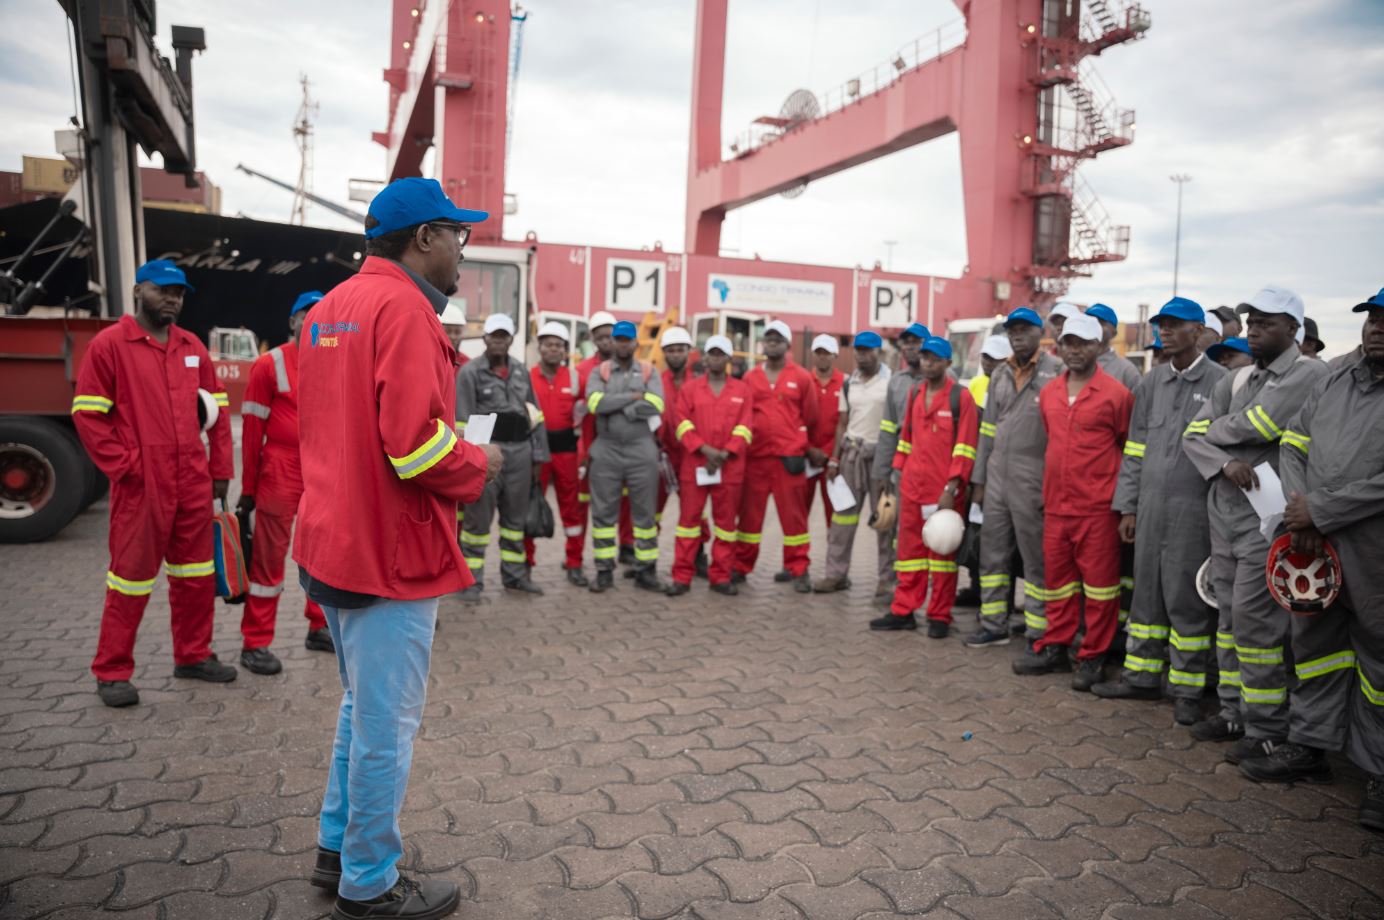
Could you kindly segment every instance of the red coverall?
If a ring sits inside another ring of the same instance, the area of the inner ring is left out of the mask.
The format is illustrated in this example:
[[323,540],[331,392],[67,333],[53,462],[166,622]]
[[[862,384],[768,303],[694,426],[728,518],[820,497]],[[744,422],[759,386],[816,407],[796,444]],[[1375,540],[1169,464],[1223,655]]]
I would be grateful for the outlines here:
[[804,473],[790,474],[782,464],[781,457],[804,457],[810,434],[818,427],[818,405],[810,372],[788,360],[772,386],[762,365],[745,373],[743,380],[751,389],[753,404],[752,431],[755,435],[749,453],[739,518],[735,570],[745,575],[752,571],[757,560],[769,495],[773,495],[784,536],[783,565],[795,577],[806,573],[809,566],[810,539],[808,529]]
[[[752,394],[747,384],[728,375],[718,396],[704,375],[683,385],[670,422],[681,448],[679,472],[680,509],[672,577],[674,582],[689,585],[694,575],[696,554],[705,536],[706,519],[703,511],[709,495],[715,536],[708,573],[711,584],[730,582],[737,540],[737,524],[748,450],[751,446]],[[696,469],[705,465],[705,459],[698,451],[707,444],[732,454],[721,467],[721,482],[707,487],[696,483]]]
[[[588,467],[591,444],[596,438],[595,415],[586,414],[582,421],[579,454],[579,466]],[[633,527],[628,497],[622,497],[618,524],[619,528],[618,543],[620,547],[633,547],[634,542]],[[577,364],[576,368],[581,388],[580,397],[584,405],[587,397],[586,384],[590,375],[605,359],[597,352]],[[582,503],[589,505],[591,499],[588,481],[584,477],[580,482],[579,498]]]
[[[564,568],[581,569],[586,525],[587,508],[579,496],[584,486],[578,478],[578,438],[574,410],[582,388],[577,373],[572,367],[561,367],[551,380],[545,375],[540,361],[530,371],[532,385],[549,437],[550,461],[542,465],[540,482],[544,492],[552,483],[556,497],[565,538]],[[531,567],[535,562],[535,543],[526,537],[525,546],[528,563]]]
[[[662,449],[668,454],[670,463],[679,480],[679,489],[681,486],[683,457],[687,450],[675,435],[677,419],[676,404],[682,390],[697,378],[692,372],[693,355],[689,354],[689,358],[680,379],[668,368],[662,372],[665,403],[665,410],[659,434]],[[658,490],[656,521],[660,522],[669,494],[661,477]],[[701,542],[709,541],[711,534],[704,516],[701,521]]]
[[[283,588],[285,559],[290,546],[291,531],[303,490],[298,441],[298,347],[291,341],[259,357],[252,366],[242,406],[242,494],[255,497],[255,520],[253,550],[248,573],[250,582],[241,627],[245,649],[265,648],[272,644],[279,601]],[[326,619],[319,605],[308,598],[304,613],[311,631],[326,628]]]
[[[170,326],[168,343],[160,344],[129,315],[94,337],[78,372],[72,415],[81,441],[97,466],[111,480],[110,564],[99,641],[91,669],[99,681],[123,681],[133,676],[135,636],[163,561],[167,563],[174,659],[177,665],[194,664],[210,656],[215,593],[212,514],[212,480],[230,480],[234,475],[228,399],[216,376],[206,349],[192,334],[176,326]],[[213,392],[222,413],[209,433],[210,463],[198,419],[198,388]]]
[[[834,453],[836,427],[840,416],[839,395],[846,378],[842,371],[834,369],[827,383],[823,385],[815,372],[809,372],[818,398],[819,424],[810,440],[811,446],[821,449],[829,459]],[[819,491],[824,501],[824,516],[827,527],[831,526],[832,507],[827,494],[827,475],[825,471],[807,482],[805,497],[806,507],[809,517],[816,495]]]
[[1077,658],[1085,660],[1105,655],[1118,627],[1120,591],[1120,565],[1119,514],[1111,509],[1133,405],[1133,396],[1121,383],[1098,368],[1072,404],[1068,404],[1067,370],[1060,374],[1039,392],[1039,411],[1048,435],[1043,486],[1045,512],[1043,542],[1047,591],[1047,631],[1034,645],[1035,652],[1051,645],[1069,646],[1078,630],[1082,604],[1078,596],[1084,594],[1086,630]]

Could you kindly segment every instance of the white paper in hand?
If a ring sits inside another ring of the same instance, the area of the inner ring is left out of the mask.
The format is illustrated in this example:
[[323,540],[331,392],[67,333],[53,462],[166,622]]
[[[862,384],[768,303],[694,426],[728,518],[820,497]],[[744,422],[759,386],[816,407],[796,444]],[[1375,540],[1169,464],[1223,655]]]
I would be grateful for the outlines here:
[[840,511],[855,507],[856,499],[843,475],[838,475],[827,482],[827,495],[833,509]]
[[969,510],[968,519],[972,524],[983,525],[983,508],[978,504],[972,503]]
[[697,467],[695,471],[695,476],[697,485],[702,486],[720,484],[722,480],[722,473],[719,467],[714,472],[710,471],[705,467]]
[[662,424],[662,419],[660,415],[656,415],[648,417],[647,422],[651,432],[657,432]]
[[815,466],[809,461],[805,463],[805,470],[804,472],[805,478],[810,479],[819,475],[824,471],[824,467]]
[[1261,486],[1257,489],[1246,490],[1246,497],[1262,521],[1260,529],[1266,540],[1272,541],[1274,532],[1281,523],[1286,507],[1286,501],[1281,482],[1276,472],[1268,462],[1263,462],[1253,468]]
[[464,437],[466,442],[478,445],[485,445],[490,443],[493,432],[497,419],[497,413],[488,414],[473,414],[467,420]]

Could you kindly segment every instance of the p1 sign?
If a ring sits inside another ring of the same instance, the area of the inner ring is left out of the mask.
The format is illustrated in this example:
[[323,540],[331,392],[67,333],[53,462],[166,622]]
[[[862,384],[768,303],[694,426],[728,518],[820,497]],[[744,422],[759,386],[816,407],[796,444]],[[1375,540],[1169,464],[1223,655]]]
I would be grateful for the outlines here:
[[629,311],[664,310],[667,306],[665,292],[667,269],[663,261],[618,259],[611,258],[607,260],[605,310]]
[[916,321],[918,306],[918,287],[917,283],[895,280],[872,280],[870,284],[870,307],[869,322],[870,326],[891,327],[905,327]]

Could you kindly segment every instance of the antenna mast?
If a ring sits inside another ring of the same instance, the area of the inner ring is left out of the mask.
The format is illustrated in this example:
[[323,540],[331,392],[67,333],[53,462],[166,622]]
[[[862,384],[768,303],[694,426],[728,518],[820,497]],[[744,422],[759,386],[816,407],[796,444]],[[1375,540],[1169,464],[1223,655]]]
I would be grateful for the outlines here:
[[293,134],[300,157],[300,167],[294,195],[290,224],[305,225],[307,207],[311,199],[312,183],[313,143],[314,122],[319,105],[311,99],[309,78],[305,75],[300,75],[302,99],[293,127]]

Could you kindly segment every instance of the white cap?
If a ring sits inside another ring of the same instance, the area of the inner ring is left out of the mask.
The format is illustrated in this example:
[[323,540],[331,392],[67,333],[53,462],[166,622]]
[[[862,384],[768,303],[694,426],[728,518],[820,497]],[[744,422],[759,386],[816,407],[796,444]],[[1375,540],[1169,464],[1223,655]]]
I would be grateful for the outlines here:
[[1099,320],[1094,317],[1084,314],[1074,314],[1067,319],[1062,330],[1062,337],[1075,336],[1090,341],[1103,341],[1103,331]]
[[1055,304],[1048,314],[1049,318],[1060,316],[1065,317],[1069,320],[1078,316],[1085,315],[1077,306],[1068,302],[1060,302]]
[[588,321],[588,325],[589,329],[594,330],[602,326],[613,326],[617,321],[615,317],[610,313],[605,311],[600,311],[591,315]]
[[1304,303],[1298,295],[1291,290],[1275,285],[1267,285],[1246,301],[1245,305],[1263,313],[1278,313],[1290,315],[1298,322],[1300,329],[1303,324],[1305,309]]
[[729,338],[723,335],[716,334],[709,337],[702,348],[703,354],[714,349],[719,350],[728,356],[734,355],[734,348]]
[[484,323],[483,330],[484,334],[490,334],[499,331],[505,332],[512,336],[515,334],[515,326],[514,322],[507,314],[495,313],[487,317]]
[[765,329],[765,333],[772,332],[776,332],[790,342],[792,341],[792,330],[783,320],[773,320],[766,325]]
[[1012,347],[1007,337],[1002,335],[991,335],[985,339],[981,351],[982,355],[988,356],[997,360],[1007,360],[1013,353]]
[[839,344],[837,340],[834,336],[824,333],[816,336],[812,342],[812,352],[820,349],[824,350],[834,355],[839,355]]
[[685,328],[674,326],[665,330],[662,334],[660,341],[660,347],[665,348],[672,345],[683,345],[692,346],[692,341],[689,333]]
[[1295,335],[1295,340],[1296,344],[1301,345],[1305,342],[1305,325],[1299,325]]
[[549,321],[542,326],[538,331],[537,338],[550,337],[556,337],[570,344],[570,334],[566,325],[556,321]]
[[1224,337],[1224,328],[1220,319],[1213,313],[1205,310],[1204,325],[1215,332],[1219,336]]

